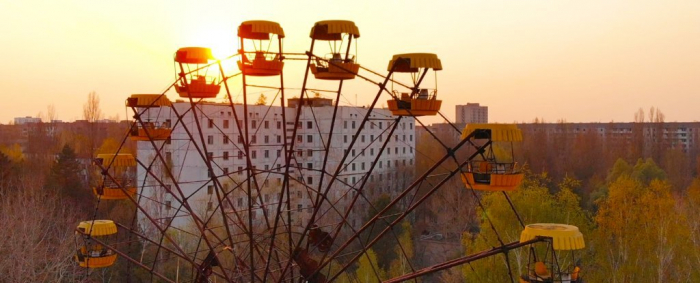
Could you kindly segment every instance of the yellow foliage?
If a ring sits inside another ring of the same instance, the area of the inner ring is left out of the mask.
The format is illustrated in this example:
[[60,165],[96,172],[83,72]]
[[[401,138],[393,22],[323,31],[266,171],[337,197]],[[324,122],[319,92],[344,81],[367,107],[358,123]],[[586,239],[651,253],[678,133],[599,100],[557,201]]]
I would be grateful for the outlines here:
[[0,146],[0,152],[1,152],[5,155],[13,162],[18,163],[23,161],[24,159],[24,155],[21,146],[18,144],[14,144],[9,146],[1,145]]
[[[359,267],[356,271],[356,278],[361,282],[379,282],[382,280],[387,278],[385,271],[380,268],[377,262],[377,257],[375,253],[372,249],[368,249],[358,260]],[[376,277],[379,276],[379,278]]]
[[685,227],[686,220],[683,214],[679,213],[668,182],[655,179],[645,186],[642,182],[623,175],[610,185],[608,197],[601,202],[599,211],[595,219],[598,226],[593,238],[593,246],[599,246],[596,262],[599,269],[597,273],[591,274],[592,281],[622,282],[640,282],[652,280],[659,282],[679,282],[689,271],[678,272],[687,265],[682,256],[688,233]]

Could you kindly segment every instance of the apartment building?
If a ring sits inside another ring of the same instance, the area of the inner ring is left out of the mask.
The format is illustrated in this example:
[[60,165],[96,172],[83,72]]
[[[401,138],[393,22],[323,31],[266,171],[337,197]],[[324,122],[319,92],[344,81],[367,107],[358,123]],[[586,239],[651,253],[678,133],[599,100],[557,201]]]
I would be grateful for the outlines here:
[[[333,203],[333,207],[323,205],[315,223],[336,223],[340,214],[352,209],[348,221],[350,225],[359,225],[361,218],[369,209],[369,201],[384,193],[392,195],[406,187],[412,181],[415,152],[415,120],[407,117],[401,118],[392,135],[388,135],[397,118],[385,109],[373,109],[362,131],[360,126],[369,109],[361,107],[340,106],[337,111],[334,128],[331,135],[331,126],[334,108],[330,99],[312,98],[320,101],[310,101],[302,107],[299,122],[295,124],[297,107],[286,107],[258,105],[234,105],[235,113],[228,104],[202,103],[195,108],[199,121],[195,121],[191,105],[185,102],[174,102],[173,108],[165,107],[147,110],[142,116],[142,120],[172,127],[171,139],[164,141],[139,141],[137,156],[150,170],[139,167],[138,176],[143,202],[149,215],[164,222],[172,222],[173,226],[187,225],[189,212],[179,205],[186,199],[192,210],[202,215],[223,209],[227,214],[233,211],[247,219],[247,213],[251,213],[255,225],[269,224],[277,213],[278,205],[282,200],[282,211],[291,213],[293,225],[304,225],[310,220],[318,191],[329,189],[325,203]],[[289,179],[289,198],[280,194],[286,175]],[[285,158],[286,151],[294,143],[288,170]],[[217,186],[230,193],[223,199],[217,193]],[[358,192],[365,196],[352,206],[351,201]],[[239,127],[244,130],[247,119],[247,133],[239,131]],[[297,105],[298,101],[289,100],[289,105]],[[253,209],[249,209],[249,198],[253,203]],[[245,149],[246,136],[250,147]],[[330,149],[326,152],[326,146],[330,141]],[[386,142],[386,148],[381,152],[382,145]],[[332,178],[338,170],[337,179]],[[356,143],[350,148],[353,139]],[[172,177],[167,173],[169,167]],[[211,169],[206,165],[210,161]]]

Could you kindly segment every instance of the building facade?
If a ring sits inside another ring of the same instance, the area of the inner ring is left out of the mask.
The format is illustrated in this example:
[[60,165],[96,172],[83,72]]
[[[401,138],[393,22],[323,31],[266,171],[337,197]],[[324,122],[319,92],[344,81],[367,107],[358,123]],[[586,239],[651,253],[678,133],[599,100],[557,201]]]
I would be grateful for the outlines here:
[[[415,151],[415,121],[404,116],[397,124],[393,134],[388,136],[397,119],[386,109],[373,109],[364,128],[359,130],[368,108],[339,106],[332,135],[330,131],[334,108],[328,103],[319,101],[302,106],[299,122],[294,124],[298,108],[260,105],[234,105],[235,114],[229,104],[201,103],[195,107],[199,121],[195,121],[190,103],[176,102],[172,106],[145,110],[142,120],[172,127],[171,139],[164,141],[139,141],[137,157],[149,170],[140,165],[137,174],[142,193],[142,203],[149,215],[172,226],[187,226],[191,211],[204,215],[222,209],[228,214],[234,213],[246,219],[250,212],[255,225],[263,226],[272,221],[281,201],[282,212],[290,212],[292,224],[302,227],[309,222],[320,192],[328,190],[327,197],[314,222],[318,224],[333,224],[347,211],[351,210],[347,225],[360,225],[361,218],[370,208],[370,201],[382,194],[392,195],[408,186],[412,180]],[[285,156],[287,148],[293,150],[288,168]],[[353,205],[350,200],[359,193],[364,196]],[[216,192],[219,188],[228,193],[224,198]],[[286,176],[289,190],[283,191]],[[244,112],[247,116],[247,136],[245,128]],[[185,202],[190,206],[189,210],[180,205]],[[386,141],[386,147],[382,153],[381,148]],[[353,139],[356,139],[354,146],[350,148]]]
[[488,106],[482,106],[478,103],[468,103],[465,105],[456,105],[456,117],[455,122],[459,124],[474,123],[479,124],[488,123]]

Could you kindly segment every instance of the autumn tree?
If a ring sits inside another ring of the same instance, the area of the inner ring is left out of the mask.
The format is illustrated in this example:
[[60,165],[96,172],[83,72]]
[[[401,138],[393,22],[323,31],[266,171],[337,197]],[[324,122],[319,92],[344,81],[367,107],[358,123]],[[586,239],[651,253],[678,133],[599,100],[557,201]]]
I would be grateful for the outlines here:
[[[567,178],[559,184],[556,193],[550,193],[551,189],[541,185],[550,183],[546,176],[539,175],[529,175],[518,191],[508,193],[524,224],[535,223],[560,223],[578,226],[584,235],[588,235],[592,228],[590,217],[579,205],[580,198],[573,192],[581,182],[572,178]],[[518,240],[523,228],[517,218],[509,204],[501,192],[486,193],[482,200],[483,209],[479,205],[478,212],[481,217],[480,232],[465,233],[463,239],[467,254],[472,254]],[[474,262],[462,267],[463,273],[468,282],[510,282],[509,274],[504,255],[498,255]],[[514,277],[518,276],[525,271],[528,258],[528,249],[517,249],[508,252],[508,258]]]
[[266,103],[267,97],[263,94],[261,94],[257,100],[255,104],[256,105],[266,105]]
[[380,282],[387,278],[386,273],[378,264],[378,259],[376,254],[372,249],[368,249],[365,253],[362,254],[358,260],[358,268],[355,273],[356,273],[356,279],[360,282]]
[[688,272],[688,265],[682,255],[688,235],[684,226],[685,218],[675,207],[675,201],[671,194],[670,185],[665,181],[653,179],[646,185],[643,179],[634,178],[633,174],[621,176],[610,184],[608,196],[602,202],[595,220],[598,227],[591,240],[591,246],[596,249],[597,270],[586,277],[593,282],[639,282],[652,280],[658,282],[679,282],[687,280]]

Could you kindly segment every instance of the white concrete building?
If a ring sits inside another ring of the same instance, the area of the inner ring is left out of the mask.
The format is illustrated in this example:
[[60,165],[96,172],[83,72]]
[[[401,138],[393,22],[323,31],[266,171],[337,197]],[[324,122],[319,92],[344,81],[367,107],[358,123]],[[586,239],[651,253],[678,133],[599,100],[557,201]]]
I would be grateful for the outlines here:
[[456,105],[456,124],[468,124],[475,123],[479,124],[488,123],[488,106],[482,106],[478,103],[468,103],[465,105]]
[[[296,108],[290,107],[247,105],[248,135],[250,148],[246,151],[243,141],[246,136],[239,131],[237,125],[244,126],[244,105],[234,105],[238,122],[229,104],[207,103],[198,104],[196,110],[202,132],[200,137],[189,102],[174,102],[174,112],[170,107],[152,108],[142,115],[143,120],[171,126],[173,130],[170,141],[139,141],[137,157],[144,165],[152,167],[149,174],[141,165],[138,170],[138,183],[142,193],[141,203],[152,217],[165,223],[172,219],[174,226],[188,225],[189,213],[185,207],[180,207],[183,197],[177,191],[174,183],[178,184],[188,205],[200,216],[220,212],[216,186],[211,175],[220,183],[224,191],[233,191],[221,203],[228,216],[234,211],[247,220],[248,191],[254,192],[251,198],[256,200],[252,211],[255,226],[273,222],[279,200],[287,201],[279,196],[284,179],[285,163],[284,138],[289,143],[294,142],[294,155],[289,167],[290,187],[289,207],[294,225],[305,225],[310,219],[318,189],[325,190],[345,153],[349,153],[338,176],[330,188],[327,202],[334,203],[335,209],[325,213],[331,206],[321,206],[323,217],[315,222],[329,224],[337,221],[339,214],[353,208],[348,221],[354,227],[369,208],[368,202],[383,193],[394,194],[408,186],[413,179],[413,166],[415,162],[415,122],[413,118],[403,117],[393,134],[388,136],[396,118],[386,109],[373,110],[363,130],[358,131],[368,108],[341,106],[338,110],[327,162],[324,168],[325,145],[328,141],[334,108],[327,103],[316,103],[314,107],[304,106],[293,137]],[[382,145],[388,138],[388,143],[372,172],[368,174],[375,159],[379,156]],[[359,192],[365,196],[350,208],[351,199]],[[247,156],[255,179],[248,177]],[[213,172],[209,172],[204,156],[210,158]],[[176,183],[168,176],[166,167],[170,167]],[[249,180],[252,188],[260,187],[260,196],[255,189],[247,190]],[[356,135],[358,139],[352,149],[348,147]],[[366,186],[360,187],[363,178],[368,178]],[[164,165],[158,157],[158,153],[166,160]],[[170,194],[165,187],[169,187],[176,194]],[[288,211],[285,203],[283,211]],[[283,112],[287,122],[283,120]]]

